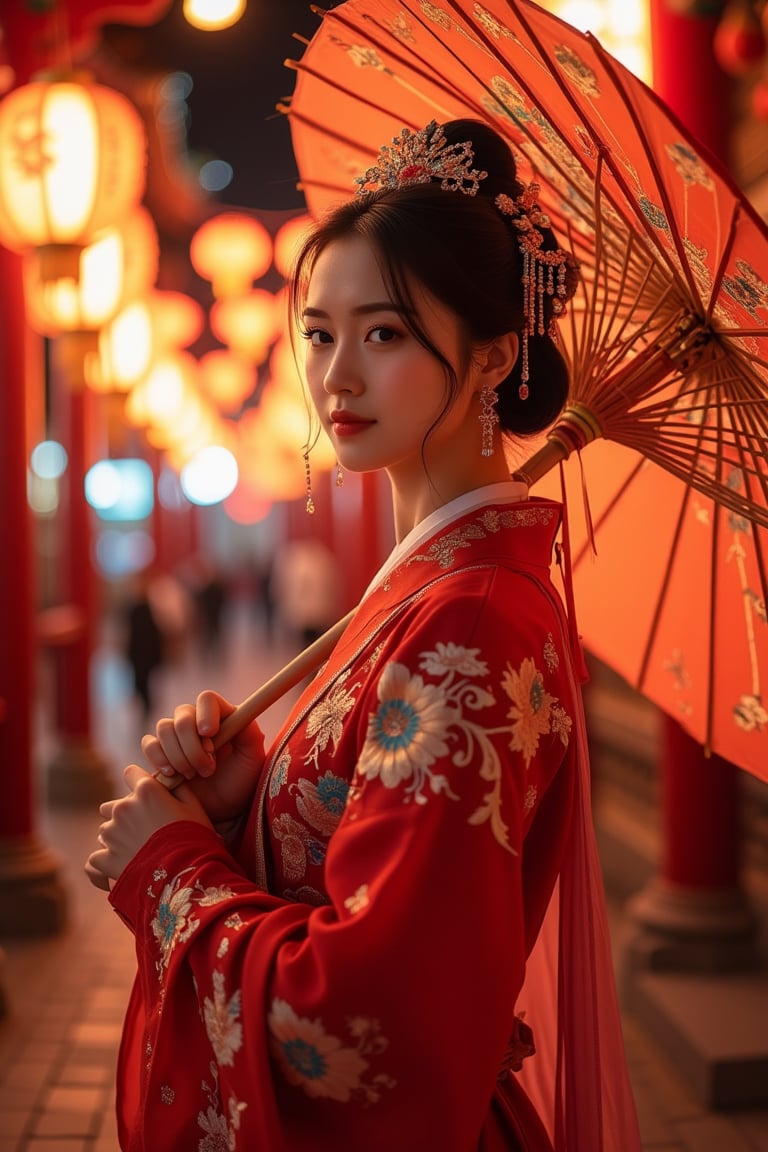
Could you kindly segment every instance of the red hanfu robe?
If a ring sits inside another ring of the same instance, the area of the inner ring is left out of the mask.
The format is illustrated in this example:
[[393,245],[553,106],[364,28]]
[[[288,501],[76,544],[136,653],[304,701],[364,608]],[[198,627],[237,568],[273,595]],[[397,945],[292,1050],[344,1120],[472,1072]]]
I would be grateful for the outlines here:
[[[566,904],[562,870],[569,867],[585,788],[581,708],[564,615],[548,574],[560,508],[548,501],[520,500],[519,485],[497,485],[455,502],[407,540],[373,584],[326,665],[302,695],[269,754],[236,853],[214,832],[188,821],[156,831],[124,872],[109,899],[135,935],[139,971],[125,1025],[118,1078],[121,1148],[132,1151],[345,1152],[550,1150],[634,1150],[631,1115],[616,1143],[602,1134],[601,1084],[565,1095],[570,1076],[621,1076],[621,1052],[608,1072],[562,1056],[574,1037],[551,1027],[557,1005],[580,1004],[579,1045],[599,1030],[587,985],[567,1001],[568,973],[544,965],[535,1000],[526,1001],[526,963],[544,919]],[[531,1083],[542,1120],[523,1087],[523,1064],[542,1061],[544,1088]],[[545,1056],[530,1054],[539,1042],[539,1018],[550,1020]],[[582,902],[600,908],[600,889]]]

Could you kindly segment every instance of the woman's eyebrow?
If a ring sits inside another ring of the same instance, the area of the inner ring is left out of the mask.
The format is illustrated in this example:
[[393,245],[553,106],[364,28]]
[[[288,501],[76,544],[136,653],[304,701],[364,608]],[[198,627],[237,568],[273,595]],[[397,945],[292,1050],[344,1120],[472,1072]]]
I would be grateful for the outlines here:
[[[387,301],[366,303],[355,306],[352,310],[352,314],[357,315],[363,315],[382,312],[393,312],[399,314],[408,314],[410,310],[399,306],[388,300]],[[304,316],[320,318],[328,318],[328,313],[321,309],[313,307],[305,307],[303,313]]]

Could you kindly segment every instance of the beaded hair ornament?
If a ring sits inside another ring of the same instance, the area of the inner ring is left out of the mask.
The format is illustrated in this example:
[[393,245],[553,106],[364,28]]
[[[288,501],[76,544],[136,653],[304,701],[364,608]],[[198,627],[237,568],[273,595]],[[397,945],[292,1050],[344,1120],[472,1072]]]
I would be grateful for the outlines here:
[[[565,316],[567,300],[574,294],[567,274],[577,266],[572,255],[560,248],[545,251],[543,229],[551,227],[550,219],[537,204],[538,184],[530,183],[516,198],[503,193],[496,197],[494,203],[515,229],[522,259],[523,315],[520,398],[524,401],[529,395],[528,341],[530,336],[546,334],[557,341],[556,320]],[[448,144],[443,130],[434,120],[417,132],[405,128],[380,150],[376,164],[355,180],[358,195],[384,188],[392,189],[439,179],[441,189],[475,196],[488,173],[473,167],[474,151],[471,141]],[[544,296],[552,297],[552,317],[547,325],[545,320]]]

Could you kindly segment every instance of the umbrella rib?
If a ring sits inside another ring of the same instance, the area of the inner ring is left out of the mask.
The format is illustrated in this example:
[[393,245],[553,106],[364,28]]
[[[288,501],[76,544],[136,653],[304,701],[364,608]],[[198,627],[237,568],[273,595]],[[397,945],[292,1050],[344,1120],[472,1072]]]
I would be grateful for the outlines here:
[[[351,89],[335,80],[326,76],[300,60],[291,62],[290,67],[296,71],[303,72],[322,84],[348,97],[358,104],[369,108],[385,115],[390,115],[387,108],[366,97],[358,89]],[[355,141],[337,134],[323,126],[322,128],[323,134],[328,133],[340,141],[360,151],[366,151],[375,157],[377,149],[371,146],[361,145],[359,141]],[[287,114],[292,117],[297,115],[289,105]],[[418,128],[417,124],[411,122],[410,128]]]
[[674,536],[665,567],[663,578],[650,624],[648,636],[643,652],[637,682],[638,690],[642,692],[647,674],[653,648],[660,623],[662,611],[670,586],[672,570],[681,542],[682,525],[687,509],[691,489],[687,485],[678,515],[674,532]]
[[739,430],[757,443],[760,454],[758,458],[762,463],[762,470],[746,464],[743,437],[734,437],[737,453],[741,461],[748,496],[751,500],[750,481],[752,477],[756,478],[762,492],[763,502],[768,504],[768,473],[766,469],[765,447],[766,443],[766,425],[768,425],[768,413],[762,423],[763,427],[755,428],[755,419],[764,411],[765,401],[759,399],[760,409],[751,404],[745,407],[737,409],[737,415],[743,418]]
[[[632,469],[593,524],[594,536],[597,537],[601,527],[605,524],[621,502],[624,496],[646,463],[643,459],[639,459]],[[585,556],[594,554],[591,541],[587,540],[581,547],[574,559],[573,564],[574,570],[583,560]]]
[[711,555],[710,576],[710,590],[707,685],[706,716],[706,738],[704,748],[705,757],[711,755],[713,738],[716,638],[716,605],[718,581],[717,561],[720,533],[721,515],[721,506],[715,502]]
[[736,201],[731,215],[727,239],[719,258],[718,264],[707,307],[705,319],[708,324],[711,320],[714,306],[719,296],[720,290],[732,249],[735,241],[737,224],[739,217],[739,205]]
[[[691,271],[687,255],[677,228],[668,228],[692,297],[696,301],[700,300],[697,283]],[[670,200],[655,157],[652,152],[646,150],[645,156],[653,174],[657,192],[661,198],[664,208],[664,214],[667,221],[674,220],[674,214]],[[591,33],[585,33],[588,39],[606,71],[613,81],[616,88],[623,92],[623,86],[619,81],[618,74],[613,60],[600,43]],[[629,100],[625,99],[624,105],[635,128],[639,139],[644,139],[643,129],[634,107]],[[611,167],[612,174],[627,195],[629,191],[623,177],[618,171]]]
[[[558,65],[552,59],[513,0],[508,0],[539,54],[546,63],[552,78],[569,104],[584,123],[585,120],[581,109],[560,77]],[[680,279],[677,269],[668,264],[664,250],[658,243],[655,231],[642,214],[633,221],[634,225],[640,224],[668,268],[670,275],[675,279]],[[590,33],[584,33],[585,37],[593,47],[614,83],[617,92],[624,96],[623,86],[618,83],[617,74],[609,62],[610,58],[596,39]],[[688,266],[688,260],[676,231],[672,235],[689,290],[694,300],[698,299],[696,285]],[[628,202],[633,203],[632,194],[618,166],[609,164],[610,171]],[[669,202],[660,180],[657,166],[653,157],[646,151],[646,157],[655,174],[658,187],[665,205],[666,217],[670,218]],[[588,120],[585,125],[598,150],[610,158],[611,150],[599,137]],[[625,97],[622,102],[638,134],[638,138],[642,141],[644,134],[634,110]]]

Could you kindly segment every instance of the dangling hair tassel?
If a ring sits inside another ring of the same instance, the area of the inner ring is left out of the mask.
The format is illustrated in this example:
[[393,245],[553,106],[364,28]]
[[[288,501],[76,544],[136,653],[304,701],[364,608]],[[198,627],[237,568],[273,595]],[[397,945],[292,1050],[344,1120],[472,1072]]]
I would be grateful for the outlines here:
[[[510,218],[517,233],[519,249],[522,259],[523,313],[521,368],[521,382],[518,392],[521,401],[529,397],[529,337],[534,335],[555,337],[555,319],[565,315],[565,301],[568,297],[566,270],[569,263],[576,264],[572,256],[562,249],[545,250],[543,246],[544,238],[542,229],[551,227],[550,219],[540,208],[536,200],[540,186],[532,182],[515,198],[502,193],[495,198],[496,206],[502,214]],[[552,303],[552,319],[547,326],[545,312],[545,297],[557,294]],[[555,266],[557,270],[556,287],[554,272]]]

